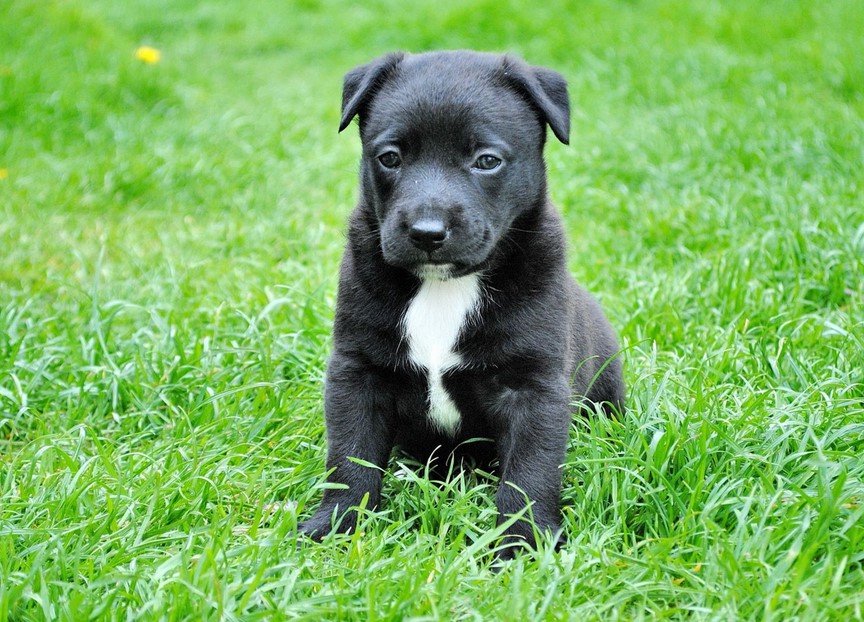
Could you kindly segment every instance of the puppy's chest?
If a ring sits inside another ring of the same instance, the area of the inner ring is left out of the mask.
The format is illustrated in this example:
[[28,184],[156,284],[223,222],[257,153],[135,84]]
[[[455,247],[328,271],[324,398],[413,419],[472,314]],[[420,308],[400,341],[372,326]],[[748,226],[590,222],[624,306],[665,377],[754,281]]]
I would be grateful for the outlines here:
[[462,358],[455,348],[460,335],[466,324],[479,310],[481,298],[481,289],[478,275],[470,275],[448,280],[425,280],[408,306],[403,320],[403,328],[409,347],[409,358],[412,363],[425,371],[428,385],[428,416],[431,422],[441,430],[452,435],[458,430],[461,420],[459,411],[443,384],[443,373],[463,365]]

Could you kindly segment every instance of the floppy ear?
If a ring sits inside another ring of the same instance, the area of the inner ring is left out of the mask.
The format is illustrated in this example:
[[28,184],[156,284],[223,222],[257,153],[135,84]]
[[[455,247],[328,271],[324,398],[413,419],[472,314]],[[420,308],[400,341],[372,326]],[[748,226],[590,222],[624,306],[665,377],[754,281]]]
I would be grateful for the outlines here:
[[539,110],[557,138],[564,144],[569,144],[570,110],[566,80],[558,72],[542,67],[530,66],[518,59],[506,55],[504,59],[504,74],[511,80],[512,84],[530,100]]
[[391,53],[364,65],[359,66],[347,73],[344,78],[342,100],[342,113],[338,132],[342,132],[359,112],[362,106],[366,104],[377,88],[386,80],[388,76],[404,58],[405,53]]

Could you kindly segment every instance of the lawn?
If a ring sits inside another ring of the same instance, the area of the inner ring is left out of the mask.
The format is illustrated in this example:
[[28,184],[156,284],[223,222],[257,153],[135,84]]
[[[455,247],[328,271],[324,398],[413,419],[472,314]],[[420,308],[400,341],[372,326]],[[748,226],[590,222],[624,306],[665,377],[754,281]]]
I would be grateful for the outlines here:
[[[864,4],[856,0],[689,2],[684,0],[489,2],[296,0],[237,3],[187,0],[1,0],[0,22],[0,620],[743,620],[864,620],[864,23]],[[342,74],[384,51],[463,47],[512,52],[565,74],[573,103],[571,146],[547,145],[550,191],[567,224],[572,272],[600,298],[623,342],[629,413],[619,421],[596,418],[574,423],[564,474],[567,544],[493,569],[495,479],[466,472],[443,484],[428,481],[422,467],[394,457],[380,511],[366,515],[357,533],[299,546],[295,526],[317,506],[324,481],[323,381],[346,217],[356,197],[357,129],[337,134]],[[153,46],[161,56],[135,57],[140,46]]]

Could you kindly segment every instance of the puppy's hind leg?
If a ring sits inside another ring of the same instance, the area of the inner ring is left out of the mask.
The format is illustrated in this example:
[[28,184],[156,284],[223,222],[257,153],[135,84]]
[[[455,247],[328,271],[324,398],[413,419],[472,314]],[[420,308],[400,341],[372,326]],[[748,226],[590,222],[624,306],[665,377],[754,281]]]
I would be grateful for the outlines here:
[[586,397],[589,401],[600,405],[607,416],[618,417],[625,415],[625,386],[623,378],[622,364],[620,358],[620,351],[602,361],[592,381]]

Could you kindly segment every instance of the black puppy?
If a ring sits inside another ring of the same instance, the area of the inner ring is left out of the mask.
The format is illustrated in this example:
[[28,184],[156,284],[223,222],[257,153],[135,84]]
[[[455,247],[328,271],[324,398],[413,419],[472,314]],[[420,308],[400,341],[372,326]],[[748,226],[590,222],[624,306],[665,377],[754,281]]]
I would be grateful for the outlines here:
[[[506,531],[508,540],[535,544],[531,518],[540,530],[559,531],[561,474],[574,404],[584,400],[623,409],[624,388],[615,335],[595,300],[577,285],[566,270],[563,226],[547,195],[543,150],[547,123],[560,141],[568,143],[569,106],[566,82],[558,73],[506,56],[457,51],[413,55],[391,53],[345,75],[340,132],[358,115],[362,146],[360,199],[350,219],[348,242],[341,268],[332,353],[326,380],[325,405],[330,483],[345,485],[325,490],[322,505],[299,529],[317,540],[333,529],[349,532],[356,523],[356,508],[368,492],[369,508],[379,504],[382,473],[350,458],[384,468],[395,445],[424,463],[433,456],[467,455],[487,463],[497,459],[501,482],[496,499],[500,522],[530,506],[529,511]],[[486,443],[464,441],[486,438]]]

